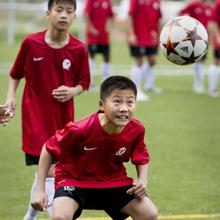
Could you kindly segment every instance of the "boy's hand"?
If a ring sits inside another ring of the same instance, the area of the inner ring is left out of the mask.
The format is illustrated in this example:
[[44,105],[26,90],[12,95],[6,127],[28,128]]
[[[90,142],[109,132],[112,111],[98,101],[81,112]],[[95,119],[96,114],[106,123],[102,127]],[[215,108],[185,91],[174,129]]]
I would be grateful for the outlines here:
[[31,206],[36,210],[43,211],[47,211],[48,201],[48,197],[46,193],[44,192],[36,192],[36,194],[34,196],[33,200],[31,202]]
[[53,90],[52,93],[53,97],[58,101],[61,102],[65,102],[67,101],[74,96],[77,95],[77,92],[76,92],[74,87],[70,87],[62,85],[63,86],[58,87],[58,88]]
[[0,124],[2,124],[4,126],[7,124],[14,115],[14,111],[6,106],[7,105],[0,105]]
[[133,186],[126,192],[129,194],[133,194],[136,196],[134,197],[141,198],[145,198],[143,197],[147,196],[146,187],[143,181],[139,180],[134,180],[133,182]]
[[99,31],[92,25],[90,25],[89,30],[90,34],[92,34],[94,36],[98,36],[99,35]]
[[134,33],[130,33],[128,36],[128,41],[131,45],[135,45],[137,42],[137,38],[135,34]]

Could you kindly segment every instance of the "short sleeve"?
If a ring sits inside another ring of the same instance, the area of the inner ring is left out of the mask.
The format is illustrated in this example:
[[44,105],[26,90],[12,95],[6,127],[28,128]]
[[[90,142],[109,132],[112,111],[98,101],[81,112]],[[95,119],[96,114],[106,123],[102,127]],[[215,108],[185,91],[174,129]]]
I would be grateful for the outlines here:
[[17,55],[14,63],[10,71],[10,76],[15,79],[20,79],[24,77],[24,71],[25,63],[28,52],[28,44],[26,38],[21,44],[19,51]]
[[73,122],[69,122],[64,128],[64,129],[56,131],[55,135],[50,138],[46,143],[46,150],[51,154],[53,159],[59,161],[63,161],[67,159],[72,153],[75,145],[76,146],[79,141],[80,137],[79,133],[79,129],[77,128]]
[[84,11],[84,14],[89,16],[91,13],[91,0],[86,0]]
[[112,8],[111,1],[109,1],[109,10],[108,15],[109,17],[113,17],[114,15],[113,9]]
[[137,143],[132,153],[131,158],[132,163],[136,165],[141,165],[149,163],[149,155],[146,145],[144,141],[145,130],[143,128],[143,130],[138,136],[136,143]]
[[137,2],[137,0],[130,0],[130,4],[128,12],[130,16],[131,14],[131,16],[135,13]]
[[196,7],[194,5],[194,3],[189,3],[186,7],[181,10],[180,9],[179,15],[183,15],[188,14],[190,15],[192,12],[192,10],[191,12],[192,8]]
[[80,57],[79,62],[82,63],[78,66],[80,66],[79,70],[79,74],[77,76],[76,85],[81,85],[83,88],[83,90],[88,90],[88,89],[90,85],[90,73],[88,59],[89,61],[88,56],[88,51],[86,47],[84,46],[82,50],[80,52],[82,53],[78,56]]

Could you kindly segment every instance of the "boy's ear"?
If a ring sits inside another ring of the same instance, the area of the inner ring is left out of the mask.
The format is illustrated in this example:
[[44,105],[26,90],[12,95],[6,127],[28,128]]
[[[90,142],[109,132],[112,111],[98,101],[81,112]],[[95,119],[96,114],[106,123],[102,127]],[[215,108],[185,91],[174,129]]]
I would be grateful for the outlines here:
[[104,104],[103,100],[99,100],[99,109],[102,111],[104,111]]
[[49,17],[49,13],[50,13],[48,9],[46,12],[47,17],[48,15]]

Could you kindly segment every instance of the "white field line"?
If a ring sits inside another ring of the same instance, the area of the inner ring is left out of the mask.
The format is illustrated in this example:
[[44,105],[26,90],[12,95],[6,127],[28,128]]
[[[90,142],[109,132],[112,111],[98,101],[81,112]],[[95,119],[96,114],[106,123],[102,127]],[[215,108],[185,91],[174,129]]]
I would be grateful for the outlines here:
[[[155,74],[159,76],[183,76],[192,75],[194,74],[194,70],[193,65],[185,66],[173,65],[167,66],[169,65],[156,65],[155,68]],[[113,75],[130,75],[131,69],[131,65],[121,65],[113,64],[112,67],[112,71]],[[0,74],[8,74],[10,69],[12,65],[12,63],[6,62],[0,62]],[[95,65],[95,75],[100,75],[100,73],[101,65]],[[206,66],[208,65],[204,66],[204,73],[207,74],[208,66]]]
[[[161,220],[176,220],[193,219],[215,219],[220,218],[220,212],[218,215],[218,213],[216,214],[185,214],[175,215],[159,216],[158,219]],[[79,220],[110,220],[110,218],[106,217],[89,217],[85,218],[79,218]],[[47,219],[41,219],[43,218],[39,219],[40,220],[49,220]],[[127,220],[131,220],[130,216],[128,219],[127,217]]]

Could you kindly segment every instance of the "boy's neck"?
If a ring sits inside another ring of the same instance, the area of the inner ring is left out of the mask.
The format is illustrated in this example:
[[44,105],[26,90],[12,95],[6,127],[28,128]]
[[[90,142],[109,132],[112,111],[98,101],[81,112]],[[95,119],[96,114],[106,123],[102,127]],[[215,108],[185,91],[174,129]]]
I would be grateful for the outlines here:
[[106,120],[106,118],[104,113],[100,113],[98,114],[99,118],[99,119],[101,126],[106,133],[110,135],[115,135],[120,133],[124,128],[125,127],[120,127],[113,124]]
[[70,39],[69,33],[65,31],[61,32],[56,30],[49,29],[46,31],[45,38],[45,42],[51,47],[57,49],[65,47],[69,42],[69,37]]

